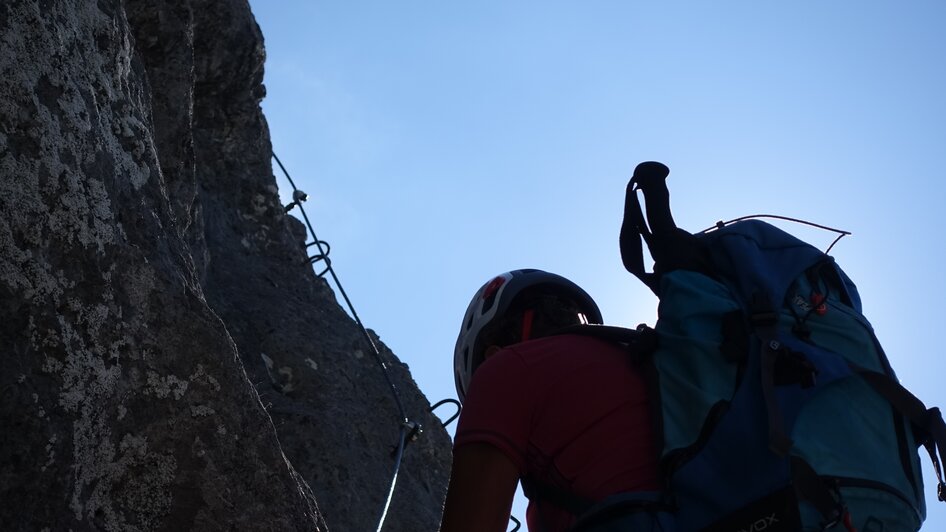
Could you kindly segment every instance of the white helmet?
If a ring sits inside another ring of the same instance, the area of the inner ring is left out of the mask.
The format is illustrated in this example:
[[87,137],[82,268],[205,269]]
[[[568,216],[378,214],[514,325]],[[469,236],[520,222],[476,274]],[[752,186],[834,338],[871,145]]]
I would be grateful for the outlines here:
[[591,297],[582,289],[572,282],[558,275],[535,269],[520,269],[500,274],[484,285],[477,291],[465,313],[455,348],[454,359],[455,380],[459,401],[463,402],[473,373],[484,360],[483,351],[489,346],[482,345],[481,334],[484,328],[495,320],[504,316],[517,296],[527,289],[539,287],[538,292],[560,296],[564,299],[573,301],[584,314],[589,323],[602,324],[602,318],[599,309]]

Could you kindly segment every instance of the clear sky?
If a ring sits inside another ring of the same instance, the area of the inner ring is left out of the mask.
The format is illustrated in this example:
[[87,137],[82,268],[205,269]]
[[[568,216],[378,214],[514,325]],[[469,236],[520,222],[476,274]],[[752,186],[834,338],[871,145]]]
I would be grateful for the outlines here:
[[[946,405],[943,303],[946,297],[942,224],[946,186],[946,3],[939,0],[893,1],[700,2],[560,1],[404,2],[251,0],[267,49],[265,110],[276,152],[311,199],[306,207],[320,238],[331,242],[333,263],[362,320],[407,364],[430,402],[453,396],[452,352],[462,315],[475,290],[498,272],[529,266],[557,272],[579,283],[597,300],[608,323],[629,326],[656,321],[656,298],[622,267],[617,244],[625,184],[637,162],[657,159],[672,168],[669,180],[678,225],[693,232],[744,214],[771,213],[796,217],[852,231],[831,253],[859,286],[866,311],[902,382],[929,404]],[[924,530],[946,530],[946,504],[935,502],[931,468],[925,467],[930,515]],[[785,227],[825,249],[833,235]],[[521,499],[513,513],[524,518]]]

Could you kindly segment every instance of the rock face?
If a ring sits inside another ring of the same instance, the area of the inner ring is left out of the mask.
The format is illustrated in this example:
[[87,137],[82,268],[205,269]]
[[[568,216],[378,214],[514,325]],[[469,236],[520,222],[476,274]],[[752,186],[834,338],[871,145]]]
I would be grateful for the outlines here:
[[[315,276],[305,257],[305,229],[280,206],[270,163],[271,143],[261,110],[263,41],[245,0],[48,2],[9,0],[0,4],[0,372],[0,530],[372,530],[377,527],[395,463],[390,455],[402,421],[385,378],[355,323],[342,311],[325,281]],[[409,418],[424,425],[424,434],[407,448],[385,530],[436,530],[449,470],[449,439],[403,365],[381,344],[382,353]]]

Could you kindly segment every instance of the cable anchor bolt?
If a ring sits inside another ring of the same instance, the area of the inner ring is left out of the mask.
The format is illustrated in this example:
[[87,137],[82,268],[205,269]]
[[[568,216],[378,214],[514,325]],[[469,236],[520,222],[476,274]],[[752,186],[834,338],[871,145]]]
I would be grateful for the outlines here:
[[418,440],[420,435],[423,433],[423,427],[419,423],[409,420],[405,420],[402,425],[404,428],[408,429],[407,440],[411,442],[414,442]]
[[285,206],[284,209],[286,213],[290,212],[294,207],[308,200],[308,194],[301,190],[297,189],[293,191],[293,201]]

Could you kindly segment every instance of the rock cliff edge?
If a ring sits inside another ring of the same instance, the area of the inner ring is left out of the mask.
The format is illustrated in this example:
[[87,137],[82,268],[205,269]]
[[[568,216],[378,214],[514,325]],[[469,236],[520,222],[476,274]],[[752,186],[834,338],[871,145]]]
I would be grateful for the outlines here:
[[[330,287],[314,274],[306,259],[304,226],[283,212],[272,171],[270,138],[259,104],[263,96],[263,39],[245,0],[51,2],[44,0],[13,0],[0,4],[0,389],[0,527],[4,530],[374,530],[387,497],[400,418],[385,378],[356,325],[339,306]],[[450,441],[402,363],[379,343],[408,415],[425,427],[422,438],[408,446],[385,530],[437,530],[449,469]]]

